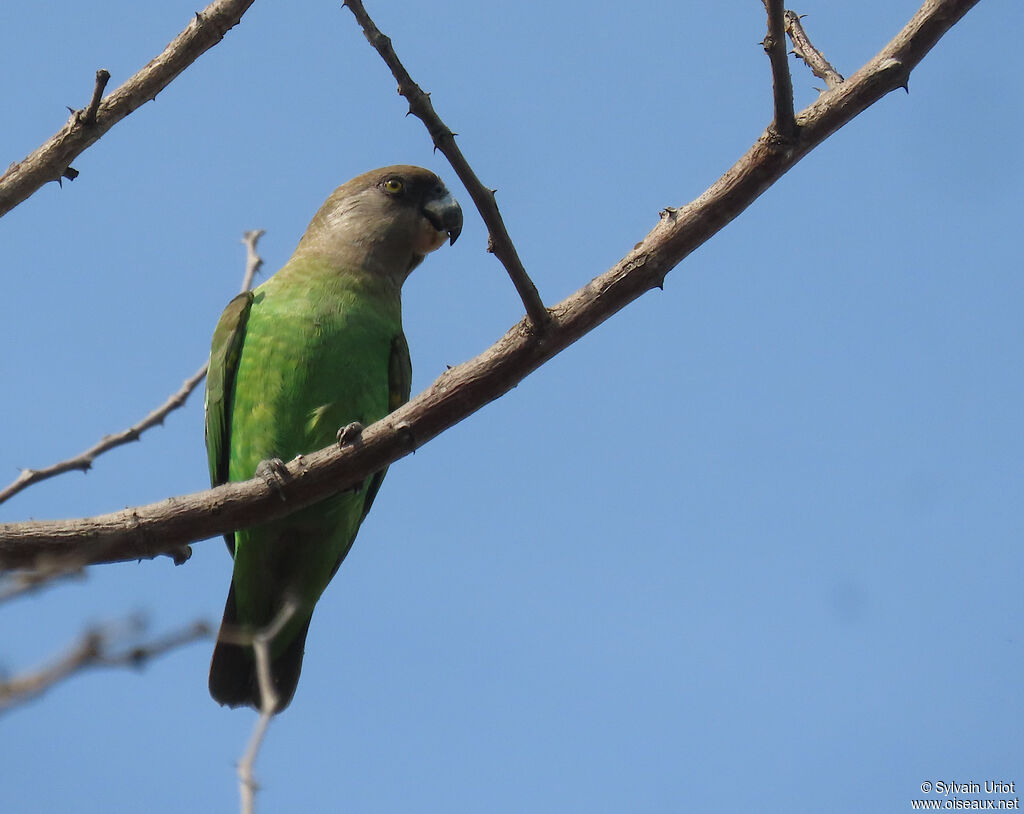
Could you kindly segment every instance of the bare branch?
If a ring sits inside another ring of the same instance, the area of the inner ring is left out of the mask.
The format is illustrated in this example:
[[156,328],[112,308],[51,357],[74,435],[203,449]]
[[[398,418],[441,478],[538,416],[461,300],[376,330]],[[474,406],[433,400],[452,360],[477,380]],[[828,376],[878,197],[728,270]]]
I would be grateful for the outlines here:
[[263,265],[263,261],[257,252],[257,245],[259,240],[265,233],[264,229],[248,230],[243,235],[242,242],[246,248],[246,269],[241,286],[240,293],[248,291],[252,286],[255,276]]
[[[77,643],[50,665],[0,683],[0,714],[36,698],[56,684],[85,669],[99,666],[141,668],[151,659],[187,644],[210,636],[211,632],[207,623],[198,621],[182,629],[151,641],[118,650],[114,646],[114,639],[119,638],[117,630],[97,628],[86,631]],[[137,620],[131,620],[129,633],[137,634],[144,625]]]
[[800,15],[788,10],[784,14],[786,31],[789,35],[793,43],[793,53],[810,67],[814,75],[824,80],[830,89],[835,88],[845,80],[812,44],[802,26]]
[[184,404],[191,393],[206,375],[206,363],[182,384],[181,388],[139,422],[120,432],[105,436],[98,442],[83,452],[73,457],[41,469],[23,469],[17,478],[0,492],[0,504],[29,486],[57,475],[76,470],[88,471],[96,457],[116,447],[138,440],[142,432],[163,422],[167,415]]
[[203,53],[218,43],[230,28],[236,25],[254,0],[217,0],[197,14],[189,24],[161,53],[101,102],[97,100],[105,86],[98,71],[92,103],[83,111],[74,111],[64,127],[26,158],[10,167],[0,178],[0,217],[34,194],[43,184],[65,177],[72,178],[79,174],[69,166],[73,160],[101,137],[115,124],[146,102],[151,100]]
[[37,592],[55,583],[73,579],[82,579],[85,574],[84,566],[79,563],[66,565],[55,562],[49,563],[44,562],[32,571],[20,571],[12,573],[0,579],[0,604]]
[[245,752],[238,766],[239,787],[242,814],[253,814],[255,797],[258,786],[254,776],[254,764],[278,704],[278,695],[272,678],[270,645],[272,641],[297,612],[298,606],[294,599],[289,598],[269,625],[255,634],[239,634],[226,636],[222,630],[219,638],[228,638],[236,643],[249,643],[253,647],[257,670],[257,678],[260,691],[261,709]]
[[[90,469],[96,457],[119,446],[138,440],[143,432],[162,423],[169,413],[185,404],[189,396],[204,378],[208,369],[205,362],[199,369],[182,384],[181,388],[139,422],[118,433],[105,436],[97,443],[80,454],[42,469],[23,469],[17,478],[0,492],[0,504],[33,484],[70,471],[80,470],[86,472]],[[256,252],[256,245],[265,230],[253,230],[245,232],[242,241],[246,247],[247,257],[241,292],[247,291],[263,261]]]
[[784,15],[784,0],[763,0],[767,13],[767,34],[762,43],[764,49],[769,58],[773,76],[774,115],[773,127],[784,140],[789,141],[795,137],[797,126],[795,117],[792,82],[789,70],[786,43]]
[[349,8],[362,28],[367,39],[382,57],[398,83],[398,92],[409,101],[409,111],[423,121],[436,148],[446,157],[472,198],[489,232],[488,250],[496,256],[506,269],[522,301],[531,324],[538,332],[543,331],[549,320],[549,315],[534,284],[526,272],[505,226],[496,201],[496,190],[485,187],[476,175],[456,143],[453,133],[435,112],[429,95],[414,82],[394,51],[391,40],[379,30],[366,11],[361,0],[347,0],[342,4]]
[[657,226],[618,263],[550,310],[552,320],[539,343],[526,322],[517,323],[495,345],[477,357],[445,372],[431,387],[387,417],[365,429],[354,444],[337,445],[289,462],[285,479],[271,487],[264,478],[226,484],[210,490],[98,517],[61,521],[37,521],[0,525],[0,568],[30,567],[38,557],[74,554],[91,563],[153,557],[183,544],[284,516],[339,491],[395,461],[514,387],[529,373],[651,288],[660,287],[668,271],[731,221],[813,148],[887,93],[906,84],[911,71],[944,34],[979,0],[927,0],[906,26],[882,51],[839,87],[823,94],[797,117],[801,137],[789,149],[781,149],[771,131],[764,133],[740,160],[696,200],[684,207],[665,209]]

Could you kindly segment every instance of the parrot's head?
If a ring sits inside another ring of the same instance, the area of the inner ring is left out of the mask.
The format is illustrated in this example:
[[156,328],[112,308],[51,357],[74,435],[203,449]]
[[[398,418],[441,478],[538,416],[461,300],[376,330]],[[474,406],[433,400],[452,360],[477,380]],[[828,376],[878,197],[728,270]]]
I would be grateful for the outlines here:
[[407,165],[397,165],[371,171],[356,177],[336,189],[314,217],[295,253],[323,255],[341,268],[360,268],[392,278],[400,285],[425,256],[447,241],[453,245],[462,230],[463,218],[461,207],[439,178],[428,169]]

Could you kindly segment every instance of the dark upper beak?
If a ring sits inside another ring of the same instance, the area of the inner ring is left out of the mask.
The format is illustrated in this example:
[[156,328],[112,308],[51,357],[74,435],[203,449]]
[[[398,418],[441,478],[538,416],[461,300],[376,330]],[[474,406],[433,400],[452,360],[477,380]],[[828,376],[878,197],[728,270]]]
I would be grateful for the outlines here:
[[450,244],[454,244],[461,232],[463,224],[463,214],[460,206],[450,192],[444,190],[442,194],[427,201],[422,208],[423,213],[437,230],[445,233],[449,236]]

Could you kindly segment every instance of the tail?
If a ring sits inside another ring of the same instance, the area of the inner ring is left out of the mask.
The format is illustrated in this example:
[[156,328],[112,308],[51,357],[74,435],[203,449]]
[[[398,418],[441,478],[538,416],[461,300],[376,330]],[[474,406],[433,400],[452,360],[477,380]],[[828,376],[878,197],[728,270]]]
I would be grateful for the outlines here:
[[[218,703],[232,707],[249,706],[262,711],[262,699],[253,648],[247,644],[237,644],[221,639],[224,630],[239,631],[243,629],[238,620],[234,592],[234,586],[232,582],[228,595],[221,627],[212,657],[209,679],[209,692]],[[272,682],[277,695],[277,702],[273,712],[278,714],[291,703],[300,675],[305,643],[311,616],[305,621],[284,650],[272,658],[270,668]]]

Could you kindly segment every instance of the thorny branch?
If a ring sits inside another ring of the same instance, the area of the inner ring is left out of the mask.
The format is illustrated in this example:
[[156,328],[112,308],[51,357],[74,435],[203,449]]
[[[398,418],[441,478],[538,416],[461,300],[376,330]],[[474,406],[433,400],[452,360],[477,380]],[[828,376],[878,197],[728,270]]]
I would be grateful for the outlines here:
[[797,126],[794,109],[793,90],[787,55],[784,16],[784,0],[763,0],[767,13],[767,33],[761,44],[769,58],[773,77],[773,92],[775,113],[773,127],[784,140],[789,141],[795,137]]
[[534,284],[526,272],[505,226],[496,201],[496,190],[485,187],[474,172],[455,141],[454,134],[435,112],[429,95],[415,83],[398,57],[389,38],[381,32],[366,11],[361,0],[345,0],[344,5],[350,9],[371,45],[377,50],[397,81],[399,94],[407,99],[410,112],[422,120],[431,136],[434,146],[444,154],[473,200],[489,232],[488,250],[496,256],[506,269],[523,303],[531,325],[538,333],[542,333],[549,320],[549,314],[542,301]]
[[819,50],[814,47],[802,26],[800,14],[787,10],[784,15],[786,31],[789,35],[793,44],[793,54],[806,63],[814,75],[824,80],[830,89],[834,89],[845,80],[843,76],[832,67]]
[[488,351],[448,371],[413,400],[363,431],[357,444],[337,445],[293,460],[287,466],[287,478],[272,488],[264,479],[227,483],[214,489],[97,517],[62,521],[35,521],[0,525],[0,568],[28,568],[41,556],[63,556],[73,552],[89,563],[130,560],[159,555],[183,544],[284,516],[341,490],[392,463],[514,387],[525,376],[644,293],[662,284],[668,271],[737,216],[814,147],[890,91],[905,86],[911,71],[943,36],[979,0],[927,0],[901,32],[853,76],[821,96],[797,116],[798,138],[788,149],[781,149],[770,132],[765,132],[737,162],[699,198],[682,208],[666,208],[656,226],[618,263],[551,309],[551,320],[540,343],[532,339],[529,324],[518,322]]
[[76,177],[79,173],[70,167],[71,162],[116,124],[146,102],[151,100],[203,53],[218,43],[230,28],[236,25],[254,0],[216,0],[196,15],[186,28],[156,57],[103,100],[99,100],[106,83],[98,71],[92,101],[84,110],[74,111],[63,128],[23,160],[12,165],[0,178],[0,217],[29,197],[47,182]]
[[[161,405],[153,410],[144,418],[127,429],[117,433],[105,436],[97,443],[78,455],[41,469],[23,469],[17,478],[0,491],[0,505],[4,502],[31,485],[64,473],[77,470],[85,472],[90,470],[96,457],[114,448],[140,439],[141,434],[154,426],[161,425],[168,414],[184,405],[189,396],[205,377],[208,363],[204,364],[184,382],[180,388]],[[245,232],[242,241],[246,247],[246,268],[241,289],[242,293],[250,289],[253,279],[263,262],[256,252],[257,241],[265,232],[261,229]]]
[[[51,664],[37,670],[19,675],[0,683],[0,714],[36,698],[61,681],[92,667],[124,667],[140,669],[151,659],[190,643],[210,636],[209,625],[199,620],[180,630],[135,646],[117,648],[118,631],[111,628],[94,628],[86,631],[70,649]],[[130,633],[137,634],[144,625],[137,620],[132,620]]]

